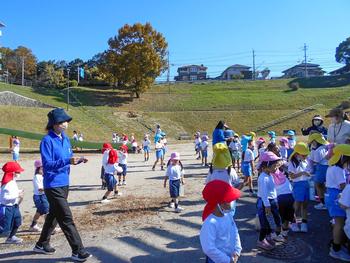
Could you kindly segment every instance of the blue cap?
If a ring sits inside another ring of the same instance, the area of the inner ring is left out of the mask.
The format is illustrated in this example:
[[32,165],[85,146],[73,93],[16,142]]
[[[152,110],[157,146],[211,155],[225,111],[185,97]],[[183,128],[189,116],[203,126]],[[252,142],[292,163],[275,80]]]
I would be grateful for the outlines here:
[[287,133],[287,135],[292,136],[296,135],[294,134],[296,133],[292,130],[289,130]]
[[48,113],[48,127],[52,127],[53,125],[58,124],[64,122],[70,122],[72,119],[72,117],[71,117],[65,112],[63,108],[56,108]]

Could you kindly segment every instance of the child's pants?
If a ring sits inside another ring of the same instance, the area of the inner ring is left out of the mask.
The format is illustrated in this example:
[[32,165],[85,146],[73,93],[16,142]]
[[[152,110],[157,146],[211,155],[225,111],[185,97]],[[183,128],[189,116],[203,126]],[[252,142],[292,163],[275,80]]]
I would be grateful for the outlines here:
[[0,233],[1,235],[11,237],[15,235],[22,222],[19,207],[17,204],[13,206],[6,206],[0,205]]

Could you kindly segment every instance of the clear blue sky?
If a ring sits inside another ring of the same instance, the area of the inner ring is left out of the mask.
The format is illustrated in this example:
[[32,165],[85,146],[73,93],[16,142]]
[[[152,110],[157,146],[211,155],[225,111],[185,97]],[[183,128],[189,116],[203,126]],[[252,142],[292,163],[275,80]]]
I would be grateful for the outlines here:
[[350,0],[249,0],[172,0],[132,0],[126,1],[108,0],[75,0],[45,1],[33,0],[29,1],[13,0],[0,2],[0,20],[8,26],[3,29],[3,34],[0,38],[0,45],[13,48],[22,45],[30,48],[39,60],[71,60],[77,58],[87,60],[97,53],[107,49],[107,39],[116,34],[118,29],[126,23],[150,22],[156,30],[164,34],[169,45],[172,78],[176,73],[176,68],[181,65],[194,63],[203,64],[208,67],[208,73],[212,78],[218,75],[228,66],[234,64],[252,65],[251,49],[256,50],[256,64],[259,69],[270,68],[273,76],[281,75],[281,71],[295,64],[303,59],[302,47],[305,42],[308,46],[308,57],[311,63],[319,63],[327,72],[342,66],[334,61],[335,48],[350,35],[349,18]]

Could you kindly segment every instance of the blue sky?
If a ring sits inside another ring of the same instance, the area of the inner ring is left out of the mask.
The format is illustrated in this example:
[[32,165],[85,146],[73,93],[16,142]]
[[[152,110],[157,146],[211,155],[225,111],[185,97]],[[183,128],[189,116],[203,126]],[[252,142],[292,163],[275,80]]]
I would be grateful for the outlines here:
[[115,35],[120,27],[127,23],[148,22],[166,37],[169,45],[172,79],[176,72],[176,68],[181,65],[196,63],[207,65],[210,77],[218,76],[228,65],[237,64],[252,65],[252,48],[256,53],[256,65],[258,69],[270,68],[272,76],[279,76],[283,70],[303,60],[303,43],[308,44],[308,58],[310,62],[320,64],[327,72],[342,66],[334,60],[335,48],[350,35],[349,18],[350,0],[249,0],[172,0],[131,0],[127,1],[99,0],[74,0],[47,1],[33,0],[29,1],[13,0],[0,2],[0,21],[6,24],[0,39],[0,45],[13,48],[22,45],[30,47],[39,60],[60,59],[71,60],[77,58],[88,59],[97,53],[107,49],[107,39]]

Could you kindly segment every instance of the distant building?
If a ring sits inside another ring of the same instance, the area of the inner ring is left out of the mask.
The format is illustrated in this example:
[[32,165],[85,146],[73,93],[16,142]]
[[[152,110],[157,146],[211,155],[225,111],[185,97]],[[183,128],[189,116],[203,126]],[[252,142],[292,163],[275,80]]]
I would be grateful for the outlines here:
[[184,66],[177,68],[178,76],[175,76],[175,80],[178,81],[188,81],[205,80],[207,77],[207,73],[206,71],[207,69],[208,68],[202,65],[186,65],[188,66]]
[[240,79],[252,79],[252,72],[250,69],[251,67],[243,65],[238,64],[234,64],[236,65],[233,65],[224,70],[222,74],[220,75],[219,79],[225,80]]
[[323,76],[325,72],[322,69],[319,64],[305,63],[301,63],[283,71],[281,72],[284,73],[283,78],[289,78],[302,77],[306,77]]
[[329,75],[338,75],[343,74],[350,73],[350,64],[348,65],[346,65],[336,70],[329,72]]

